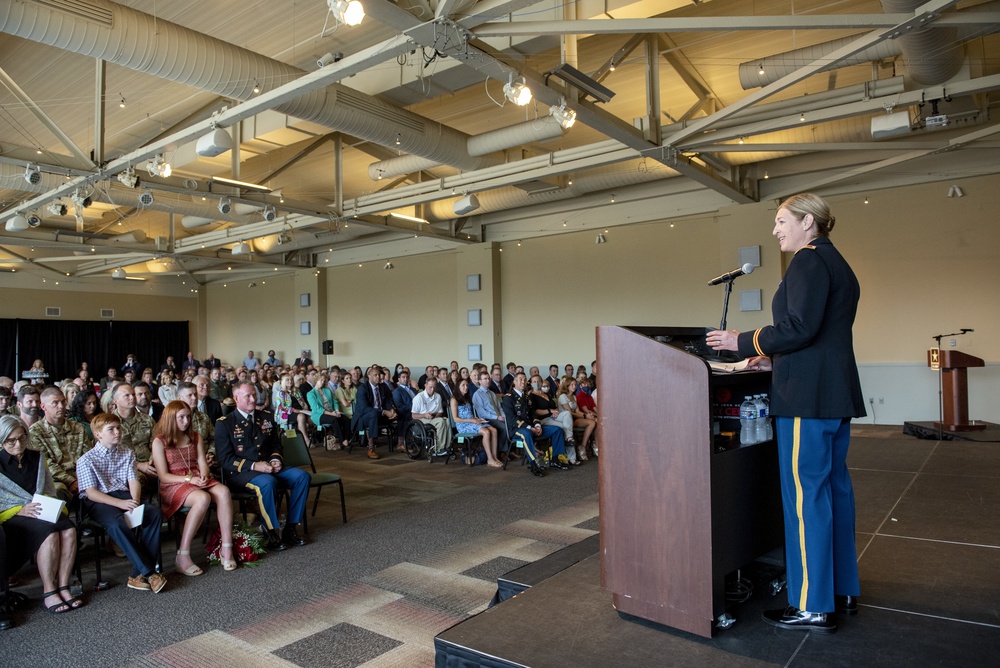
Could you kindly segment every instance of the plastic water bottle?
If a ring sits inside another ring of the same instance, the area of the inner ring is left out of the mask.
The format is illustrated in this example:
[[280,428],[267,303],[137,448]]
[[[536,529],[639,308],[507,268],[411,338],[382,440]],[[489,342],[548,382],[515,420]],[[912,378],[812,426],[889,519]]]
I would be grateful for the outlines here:
[[760,441],[757,436],[757,408],[750,396],[746,396],[744,401],[740,407],[740,416],[741,426],[740,441],[742,445],[754,444]]
[[757,412],[756,424],[757,442],[759,443],[768,440],[767,433],[767,411],[765,407],[760,394],[754,394],[752,400],[755,405]]
[[770,417],[769,402],[767,394],[760,394],[760,401],[759,419],[763,430],[759,428],[758,433],[759,438],[763,441],[768,441],[774,439],[772,418]]

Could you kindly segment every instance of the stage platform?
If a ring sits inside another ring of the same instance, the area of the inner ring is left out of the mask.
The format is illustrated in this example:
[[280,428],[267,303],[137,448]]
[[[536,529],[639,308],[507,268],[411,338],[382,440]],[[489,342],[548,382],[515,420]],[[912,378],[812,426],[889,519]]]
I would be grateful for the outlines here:
[[683,666],[963,666],[995,665],[1000,652],[1000,482],[1000,446],[991,443],[933,442],[881,432],[871,437],[854,437],[848,459],[854,482],[857,511],[857,540],[862,597],[857,617],[834,616],[839,631],[831,636],[780,630],[762,622],[761,611],[786,605],[785,591],[772,596],[769,585],[774,565],[743,571],[755,583],[753,594],[747,601],[728,607],[736,623],[706,638],[621,615],[612,608],[611,594],[600,587],[599,537],[595,536],[500,577],[497,591],[520,593],[440,633],[434,640],[437,668],[504,667],[561,668]]
[[953,432],[945,430],[939,431],[934,422],[904,422],[903,429],[903,434],[914,436],[921,439],[953,441],[988,442],[1000,442],[1000,424],[981,422],[987,428],[976,431],[959,431]]

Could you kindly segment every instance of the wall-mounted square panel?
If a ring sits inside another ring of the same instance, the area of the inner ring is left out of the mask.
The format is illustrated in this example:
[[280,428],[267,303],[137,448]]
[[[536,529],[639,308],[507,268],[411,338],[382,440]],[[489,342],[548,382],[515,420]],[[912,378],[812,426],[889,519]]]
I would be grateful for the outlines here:
[[467,346],[468,350],[468,360],[472,362],[477,362],[482,361],[482,344],[470,344]]
[[467,275],[467,291],[472,292],[481,290],[481,274],[473,274],[471,275]]
[[740,290],[740,311],[761,311],[762,309],[761,302],[762,304],[761,289],[752,289],[748,290]]
[[482,326],[482,309],[469,309],[467,312],[467,322],[468,326]]

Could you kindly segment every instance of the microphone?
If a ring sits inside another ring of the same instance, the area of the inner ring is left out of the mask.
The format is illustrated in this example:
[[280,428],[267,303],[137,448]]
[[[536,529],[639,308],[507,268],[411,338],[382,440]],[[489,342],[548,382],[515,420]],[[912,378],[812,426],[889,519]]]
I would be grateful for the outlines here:
[[754,265],[748,262],[741,267],[712,279],[708,283],[709,286],[713,286],[725,282],[730,282],[738,277],[752,273],[754,269]]
[[962,334],[967,333],[974,332],[974,329],[962,328],[961,331]]

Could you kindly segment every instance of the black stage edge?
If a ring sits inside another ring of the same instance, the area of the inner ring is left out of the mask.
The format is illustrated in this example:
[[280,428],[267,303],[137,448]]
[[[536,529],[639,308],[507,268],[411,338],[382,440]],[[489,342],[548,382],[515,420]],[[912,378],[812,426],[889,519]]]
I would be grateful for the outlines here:
[[600,534],[596,534],[579,542],[561,549],[550,555],[509,572],[497,579],[497,592],[489,606],[492,607],[513,597],[582,560],[598,553],[600,549]]
[[540,564],[535,575],[547,569],[559,571],[525,589],[522,593],[442,632],[435,639],[435,668],[583,668],[689,666],[844,666],[984,666],[1000,654],[1000,628],[992,624],[964,623],[956,619],[890,607],[877,596],[864,600],[856,617],[835,616],[839,631],[831,636],[785,631],[770,626],[761,621],[761,611],[786,605],[785,592],[771,596],[766,579],[755,581],[754,594],[748,601],[730,608],[737,621],[731,628],[716,631],[714,638],[705,638],[619,613],[613,609],[611,594],[601,588],[599,553],[567,566],[567,554],[553,554],[548,565]]
[[952,432],[947,430],[940,430],[936,427],[934,422],[904,422],[902,434],[916,437],[921,439],[951,441],[982,442],[1000,442],[1000,424],[982,421],[978,423],[987,425],[985,430]]

